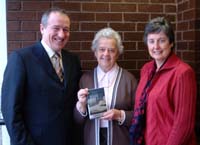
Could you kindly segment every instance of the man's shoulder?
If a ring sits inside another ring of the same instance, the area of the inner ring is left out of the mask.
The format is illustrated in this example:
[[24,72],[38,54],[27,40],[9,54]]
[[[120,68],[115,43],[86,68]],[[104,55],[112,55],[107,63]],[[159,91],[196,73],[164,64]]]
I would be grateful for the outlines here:
[[37,47],[39,47],[38,43],[35,43],[35,44],[28,46],[20,48],[15,48],[15,50],[13,50],[10,54],[9,52],[9,57],[16,56],[16,55],[20,56],[24,56],[28,55],[32,53],[32,49],[33,50]]
[[22,53],[26,53],[30,52],[34,49],[39,47],[43,47],[42,46],[40,42],[37,42],[31,45],[20,48],[16,48],[13,52]]

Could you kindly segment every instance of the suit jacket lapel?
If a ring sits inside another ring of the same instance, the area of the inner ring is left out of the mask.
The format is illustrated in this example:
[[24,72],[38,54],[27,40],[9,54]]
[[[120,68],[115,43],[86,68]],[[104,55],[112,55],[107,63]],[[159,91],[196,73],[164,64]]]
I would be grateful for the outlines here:
[[48,75],[55,79],[55,80],[60,81],[53,67],[50,59],[44,48],[40,42],[38,42],[35,47],[34,47],[32,51],[33,51],[33,53],[38,61],[38,62],[44,69],[44,71],[46,71]]
[[70,70],[72,63],[70,63],[70,57],[66,51],[62,50],[62,60],[64,72],[64,86],[66,87],[69,81],[70,74]]

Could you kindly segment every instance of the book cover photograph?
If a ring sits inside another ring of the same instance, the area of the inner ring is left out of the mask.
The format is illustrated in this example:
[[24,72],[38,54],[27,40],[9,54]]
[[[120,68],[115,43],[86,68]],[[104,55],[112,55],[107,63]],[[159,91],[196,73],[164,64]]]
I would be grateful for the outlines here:
[[89,90],[89,95],[87,97],[87,103],[89,115],[89,118],[92,119],[101,117],[103,113],[107,111],[107,107],[105,97],[104,88],[99,88],[95,89],[89,89],[88,92]]

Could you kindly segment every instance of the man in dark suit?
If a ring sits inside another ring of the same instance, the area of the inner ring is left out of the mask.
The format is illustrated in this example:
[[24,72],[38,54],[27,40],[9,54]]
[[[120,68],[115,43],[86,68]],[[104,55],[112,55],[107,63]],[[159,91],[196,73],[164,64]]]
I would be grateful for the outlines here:
[[[2,88],[2,112],[8,132],[10,136],[12,145],[72,145],[73,119],[73,110],[76,100],[76,96],[78,88],[78,84],[81,73],[79,60],[77,56],[63,49],[68,41],[70,33],[70,20],[65,10],[57,8],[53,8],[44,13],[41,20],[40,29],[42,36],[42,40],[32,46],[15,51],[10,55],[6,69],[4,74],[4,78]],[[51,59],[55,54],[58,54],[61,59],[59,62],[62,78],[60,78],[53,66]]]

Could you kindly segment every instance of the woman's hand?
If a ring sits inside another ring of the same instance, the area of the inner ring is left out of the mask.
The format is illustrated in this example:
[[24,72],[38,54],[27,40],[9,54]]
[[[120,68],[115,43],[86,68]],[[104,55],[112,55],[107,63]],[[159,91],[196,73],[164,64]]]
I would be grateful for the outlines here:
[[109,110],[107,112],[103,113],[103,117],[102,115],[101,119],[112,121],[110,120],[115,120],[119,121],[121,118],[121,110],[113,109]]
[[77,104],[76,105],[77,108],[80,112],[85,113],[86,111],[87,98],[88,92],[88,88],[84,88],[86,89],[80,89],[77,94],[78,100]]

